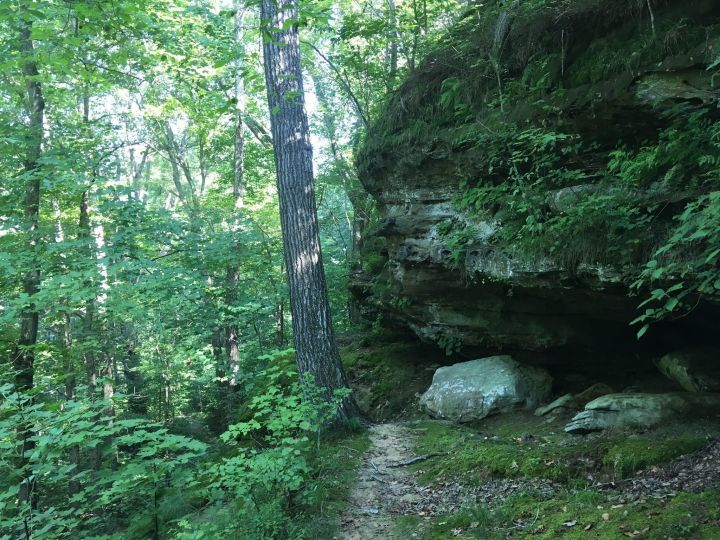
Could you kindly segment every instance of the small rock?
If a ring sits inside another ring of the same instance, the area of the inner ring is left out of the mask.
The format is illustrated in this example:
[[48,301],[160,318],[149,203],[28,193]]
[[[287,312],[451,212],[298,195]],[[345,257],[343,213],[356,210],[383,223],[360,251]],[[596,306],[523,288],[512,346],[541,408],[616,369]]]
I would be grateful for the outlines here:
[[576,415],[565,427],[566,433],[581,434],[611,428],[645,428],[657,425],[668,420],[682,418],[689,415],[700,416],[716,412],[720,407],[720,394],[680,392],[660,394],[626,393],[605,395],[586,404],[585,410]]
[[696,349],[675,352],[665,355],[656,362],[658,369],[668,378],[676,382],[685,390],[689,392],[720,392],[720,351],[705,349]]
[[588,403],[604,395],[615,393],[612,387],[604,383],[596,383],[591,386],[582,392],[576,395],[572,401],[574,406],[583,407]]
[[537,416],[543,416],[551,412],[561,408],[572,409],[582,408],[587,403],[601,396],[613,393],[614,391],[611,387],[604,383],[596,383],[591,386],[579,394],[575,395],[569,393],[564,395],[547,405],[537,408],[534,414]]
[[559,408],[566,407],[572,402],[573,398],[573,394],[568,393],[558,398],[549,404],[538,408],[534,412],[535,416],[543,416]]

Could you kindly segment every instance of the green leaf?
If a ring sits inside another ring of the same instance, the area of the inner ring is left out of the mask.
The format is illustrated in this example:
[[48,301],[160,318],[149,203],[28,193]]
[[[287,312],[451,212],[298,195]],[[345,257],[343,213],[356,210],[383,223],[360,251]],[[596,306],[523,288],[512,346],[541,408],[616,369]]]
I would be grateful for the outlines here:
[[665,303],[664,308],[667,311],[672,311],[676,308],[679,303],[679,301],[677,298],[673,297],[674,298],[667,299],[669,300]]

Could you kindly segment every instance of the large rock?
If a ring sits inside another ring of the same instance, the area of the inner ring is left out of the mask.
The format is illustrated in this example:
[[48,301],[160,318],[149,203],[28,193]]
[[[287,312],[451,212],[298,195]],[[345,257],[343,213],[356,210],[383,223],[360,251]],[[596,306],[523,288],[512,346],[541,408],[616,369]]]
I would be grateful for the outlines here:
[[[378,225],[366,238],[366,246],[383,246],[363,253],[364,262],[382,256],[381,270],[370,276],[355,271],[351,287],[369,317],[413,330],[424,341],[446,344],[449,338],[470,355],[490,350],[537,351],[579,350],[596,354],[623,351],[626,359],[649,342],[636,340],[637,329],[628,324],[637,317],[638,298],[629,296],[628,275],[637,275],[639,261],[616,255],[603,259],[583,258],[582,244],[589,254],[606,239],[604,231],[593,226],[576,232],[580,242],[530,256],[504,241],[503,230],[516,213],[512,197],[475,208],[458,204],[473,186],[499,184],[507,180],[500,164],[490,159],[488,148],[473,133],[503,132],[506,125],[572,134],[572,143],[560,144],[557,157],[562,166],[567,145],[581,147],[570,168],[580,163],[583,182],[554,189],[548,180],[546,213],[559,215],[598,194],[594,182],[617,149],[642,147],[669,123],[667,110],[680,104],[709,103],[719,97],[707,65],[718,57],[720,3],[706,0],[700,2],[664,1],[654,7],[658,27],[673,27],[678,20],[692,22],[694,38],[672,53],[656,48],[657,60],[641,60],[645,53],[634,54],[608,67],[605,54],[614,54],[636,40],[639,46],[646,42],[647,21],[633,14],[631,4],[622,0],[600,0],[562,3],[558,2],[516,2],[518,14],[509,27],[502,75],[519,95],[506,103],[504,115],[496,104],[493,72],[486,77],[489,87],[463,85],[455,99],[464,102],[476,95],[470,121],[462,114],[444,117],[441,104],[449,93],[443,81],[461,81],[466,74],[481,71],[496,32],[496,18],[483,19],[499,3],[491,2],[458,26],[459,38],[447,40],[452,46],[429,57],[394,94],[369,132],[358,155],[358,178],[377,203]],[[667,193],[645,187],[627,196],[639,203],[663,198],[663,213],[650,227],[638,229],[638,242],[656,243],[653,235],[684,204],[676,198],[695,196],[675,187]],[[675,330],[685,338],[683,323],[698,325],[692,315],[656,337],[673,343]],[[567,56],[561,59],[557,49],[558,28],[565,28],[572,37]],[[536,78],[529,74],[539,57],[548,61]],[[535,81],[544,88],[541,97],[525,89]],[[709,326],[713,315],[697,318]],[[469,36],[460,34],[463,28],[475,28]],[[469,49],[457,52],[458,41]],[[463,232],[458,239],[447,232]]]
[[519,409],[532,409],[549,396],[553,380],[546,371],[540,368],[520,364],[509,355],[488,357],[440,368],[435,372],[431,386],[421,398],[420,403],[434,416],[459,422],[463,422],[481,419],[489,415]]
[[665,355],[656,362],[658,369],[667,377],[676,382],[685,390],[691,392],[720,392],[720,351],[706,349],[679,351]]
[[639,393],[623,393],[606,395],[592,401],[586,405],[585,410],[576,415],[564,428],[567,433],[580,434],[612,428],[623,428],[642,429],[652,427],[667,421],[680,419],[686,417],[694,417],[714,414],[720,411],[720,394],[680,392],[676,393],[653,394]]

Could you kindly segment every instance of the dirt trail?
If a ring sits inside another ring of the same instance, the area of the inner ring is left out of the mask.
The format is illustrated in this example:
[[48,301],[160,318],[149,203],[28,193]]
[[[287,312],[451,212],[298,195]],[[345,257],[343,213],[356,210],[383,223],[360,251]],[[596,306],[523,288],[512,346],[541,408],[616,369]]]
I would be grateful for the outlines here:
[[[341,517],[341,529],[337,540],[348,540],[400,539],[393,527],[398,517],[405,515],[421,516],[428,520],[431,516],[456,512],[463,503],[476,499],[473,491],[454,483],[430,487],[420,485],[416,480],[419,473],[406,466],[408,461],[418,458],[413,451],[414,442],[418,436],[418,430],[411,425],[395,423],[373,425],[369,430],[370,447],[363,457],[358,473],[358,478],[352,490],[348,509]],[[431,455],[429,459],[443,459],[443,455]]]
[[[342,514],[340,532],[334,537],[338,540],[369,540],[402,538],[394,531],[396,520],[402,516],[412,515],[428,519],[432,516],[456,513],[465,503],[488,504],[505,499],[521,488],[531,489],[549,494],[556,489],[552,482],[539,479],[503,479],[489,480],[481,485],[472,487],[464,486],[454,482],[446,482],[428,487],[421,485],[415,480],[419,473],[406,466],[397,466],[417,457],[413,450],[414,443],[419,434],[418,429],[410,425],[398,423],[375,424],[369,429],[370,447],[363,457],[358,473],[358,478],[351,492],[348,510]],[[444,459],[442,454],[429,459]]]
[[347,540],[391,539],[399,538],[392,533],[394,517],[418,503],[421,498],[418,492],[421,488],[415,484],[411,475],[405,467],[391,467],[414,457],[412,446],[417,435],[409,428],[400,424],[389,423],[373,425],[370,429],[370,448],[363,457],[356,483],[352,490],[349,507],[342,517],[341,531],[337,538]]

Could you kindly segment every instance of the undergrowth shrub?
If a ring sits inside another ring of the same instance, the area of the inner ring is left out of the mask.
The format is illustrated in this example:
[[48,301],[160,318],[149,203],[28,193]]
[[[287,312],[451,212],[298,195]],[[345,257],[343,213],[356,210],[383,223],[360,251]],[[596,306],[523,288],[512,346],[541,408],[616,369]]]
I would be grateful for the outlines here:
[[[99,535],[126,529],[132,522],[136,538],[163,535],[167,524],[165,499],[174,493],[183,492],[191,485],[199,460],[206,454],[207,444],[168,432],[162,425],[145,419],[117,418],[107,414],[108,402],[72,399],[61,403],[46,403],[30,395],[14,392],[11,384],[0,386],[0,463],[5,474],[0,479],[0,538],[21,538],[48,539]],[[17,426],[25,426],[32,445],[21,460]],[[22,478],[29,478],[33,495],[27,500],[18,497]]]
[[[10,383],[0,387],[0,465],[6,473],[0,479],[0,539],[29,538],[47,540],[72,537],[175,538],[306,538],[304,512],[317,503],[315,472],[324,428],[349,390],[338,391],[328,402],[324,390],[308,381],[302,384],[292,366],[292,351],[277,351],[257,361],[264,367],[247,375],[248,402],[238,412],[241,418],[210,444],[170,432],[167,426],[146,419],[127,417],[121,408],[126,396],[117,393],[112,401],[87,398],[46,403],[39,391],[32,395],[15,393]],[[17,426],[24,426],[33,444],[21,461]],[[34,504],[18,497],[23,478],[32,478]],[[118,415],[108,414],[114,405]]]
[[326,400],[324,390],[309,381],[300,382],[294,370],[282,365],[273,365],[272,361],[275,356],[282,359],[284,350],[268,357],[270,365],[253,376],[259,392],[248,400],[243,421],[232,424],[220,438],[224,444],[218,448],[221,455],[219,461],[209,464],[201,480],[204,496],[219,515],[231,512],[235,519],[214,519],[219,525],[209,527],[200,515],[194,520],[185,518],[177,523],[178,538],[212,538],[215,534],[241,538],[303,538],[302,515],[304,505],[312,504],[312,491],[313,457],[320,448],[323,428],[334,416],[342,400],[347,396],[348,390],[337,391],[330,401]]

